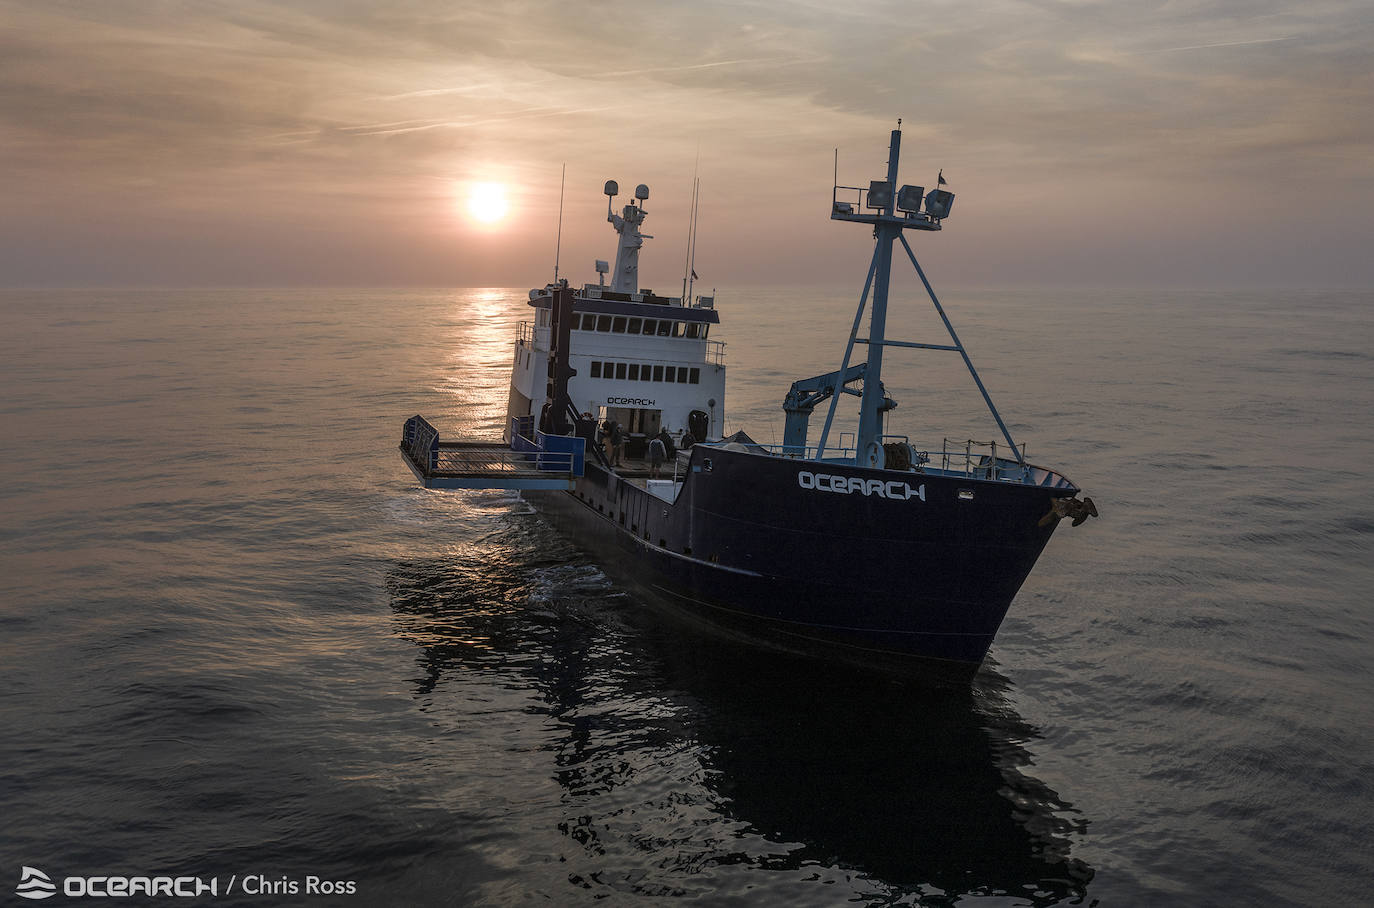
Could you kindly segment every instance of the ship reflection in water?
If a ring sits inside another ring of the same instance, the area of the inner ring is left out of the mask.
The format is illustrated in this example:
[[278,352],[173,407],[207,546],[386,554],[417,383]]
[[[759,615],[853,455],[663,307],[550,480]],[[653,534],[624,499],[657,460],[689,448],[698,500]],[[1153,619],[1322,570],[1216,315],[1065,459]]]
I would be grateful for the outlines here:
[[[420,646],[416,698],[428,713],[452,709],[464,734],[484,735],[493,691],[526,691],[528,749],[550,754],[539,775],[557,779],[560,796],[523,821],[567,837],[556,860],[575,886],[650,895],[780,897],[792,903],[833,902],[840,894],[828,881],[870,897],[940,905],[964,895],[1009,895],[1034,906],[1084,899],[1093,871],[1069,851],[1087,823],[1049,787],[1023,771],[1032,761],[1025,744],[1038,736],[996,690],[1006,683],[986,667],[971,690],[922,690],[747,649],[643,613],[570,548],[556,549],[541,565],[517,536],[533,531],[546,552],[550,539],[519,519],[476,545],[481,557],[395,563],[388,578],[399,636]],[[509,722],[501,722],[503,739],[492,747],[513,747]]]

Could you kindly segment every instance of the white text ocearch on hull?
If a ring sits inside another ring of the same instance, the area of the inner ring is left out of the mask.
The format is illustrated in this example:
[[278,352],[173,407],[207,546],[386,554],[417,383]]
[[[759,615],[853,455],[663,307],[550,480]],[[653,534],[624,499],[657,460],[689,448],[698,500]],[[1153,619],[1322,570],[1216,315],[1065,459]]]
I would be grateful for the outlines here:
[[830,492],[863,494],[865,497],[872,496],[894,500],[909,500],[916,497],[922,502],[926,501],[925,485],[921,484],[915,490],[906,482],[895,480],[887,481],[876,479],[864,479],[860,477],[847,477],[838,475],[800,471],[797,476],[799,486],[804,489]]

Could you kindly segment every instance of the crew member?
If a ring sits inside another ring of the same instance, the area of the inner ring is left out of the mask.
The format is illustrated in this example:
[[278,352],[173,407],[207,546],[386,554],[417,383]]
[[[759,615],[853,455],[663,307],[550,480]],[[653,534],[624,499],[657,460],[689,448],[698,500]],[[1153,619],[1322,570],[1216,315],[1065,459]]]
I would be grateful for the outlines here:
[[601,425],[599,433],[599,440],[603,447],[607,463],[614,465],[615,456],[614,431],[616,424],[613,419],[608,418]]
[[650,468],[650,478],[659,478],[662,464],[667,454],[664,441],[660,435],[650,438],[647,450]]
[[613,466],[621,466],[623,461],[627,432],[617,421],[612,421],[612,426],[611,433],[614,452]]
[[677,449],[671,436],[666,427],[661,429],[657,436],[664,446],[665,452],[665,457],[670,459],[676,457]]

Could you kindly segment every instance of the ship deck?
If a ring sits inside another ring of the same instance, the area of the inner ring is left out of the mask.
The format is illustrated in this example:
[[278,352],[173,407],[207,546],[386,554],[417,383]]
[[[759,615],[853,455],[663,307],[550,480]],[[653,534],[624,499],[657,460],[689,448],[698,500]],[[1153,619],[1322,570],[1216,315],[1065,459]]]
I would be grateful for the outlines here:
[[566,471],[551,471],[546,465],[541,469],[538,460],[499,441],[438,441],[434,467],[424,470],[415,460],[413,454],[402,445],[402,455],[408,465],[426,488],[453,489],[572,489],[574,484],[573,477]]
[[[953,457],[946,455],[936,464],[923,464],[916,474],[952,478],[963,478],[1059,489],[1077,489],[1074,484],[1056,471],[1030,464],[1023,465],[1004,458],[996,458],[995,467],[989,470],[991,459],[986,456],[978,458]],[[641,489],[648,489],[647,481],[652,478],[683,480],[687,472],[688,452],[679,451],[676,477],[671,461],[665,461],[658,476],[654,478],[647,458],[626,456],[619,467],[612,468],[614,473]],[[759,445],[759,453],[765,456],[782,457],[799,463],[807,463],[808,459],[787,454],[775,446]],[[828,463],[844,466],[852,466],[852,459],[840,457],[829,460],[809,461],[818,465]]]

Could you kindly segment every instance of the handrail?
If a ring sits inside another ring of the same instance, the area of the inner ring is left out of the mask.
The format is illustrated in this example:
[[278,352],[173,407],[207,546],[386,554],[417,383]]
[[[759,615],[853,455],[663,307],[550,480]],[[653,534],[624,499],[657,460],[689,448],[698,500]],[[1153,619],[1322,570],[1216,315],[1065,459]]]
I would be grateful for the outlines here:
[[435,465],[430,472],[445,473],[523,473],[535,469],[542,471],[573,472],[576,456],[573,452],[528,452],[491,446],[473,447],[457,447],[446,445],[438,450]]
[[[822,450],[819,445],[793,446],[770,444],[757,445],[771,455],[790,459],[819,461]],[[857,452],[854,447],[839,447],[832,444],[825,447],[826,460],[852,460]]]
[[524,346],[544,351],[548,348],[551,329],[547,326],[539,326],[526,320],[518,323],[517,334],[517,343]]
[[[899,435],[885,435],[884,440],[898,441],[910,444],[914,453],[913,468],[915,472],[1039,485],[1051,472],[999,454],[997,441],[955,440],[944,438],[939,449],[927,450]],[[827,445],[822,458],[818,444],[801,447],[757,443],[757,447],[768,455],[798,461],[828,462],[854,460],[856,448]]]
[[[930,467],[945,473],[979,478],[1026,482],[1030,474],[1030,465],[1024,461],[1024,447],[1016,451],[1018,455],[1017,459],[1002,457],[997,454],[998,443],[994,440],[985,442],[968,439],[961,442],[947,438],[942,439],[939,467]],[[987,453],[977,452],[977,448],[987,449]]]

